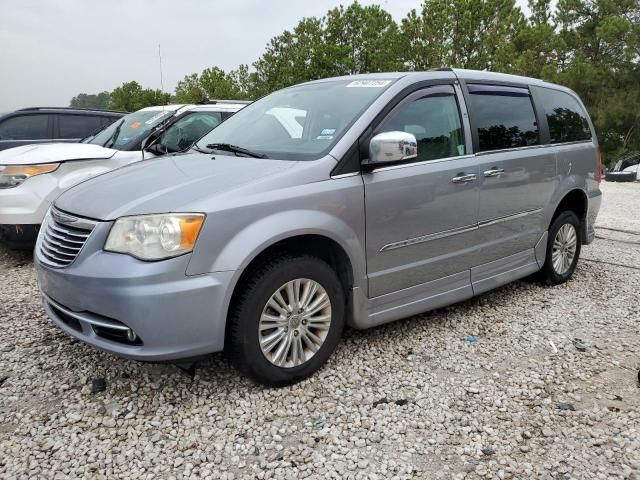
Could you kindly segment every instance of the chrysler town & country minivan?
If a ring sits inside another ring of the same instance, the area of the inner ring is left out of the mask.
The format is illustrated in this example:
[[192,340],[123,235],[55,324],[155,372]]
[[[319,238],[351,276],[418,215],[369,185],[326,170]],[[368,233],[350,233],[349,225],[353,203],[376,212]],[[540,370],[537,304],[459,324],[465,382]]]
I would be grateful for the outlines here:
[[594,222],[601,202],[599,148],[592,124],[580,99],[570,89],[535,79],[476,71],[444,69],[428,72],[371,74],[318,80],[277,91],[248,106],[198,141],[191,152],[133,165],[87,181],[61,194],[49,211],[36,246],[37,275],[48,317],[65,332],[101,349],[132,359],[156,361],[178,360],[225,350],[241,372],[261,383],[278,387],[301,380],[319,368],[335,349],[346,324],[361,330],[469,298],[533,273],[552,285],[572,278],[583,245],[594,240]]

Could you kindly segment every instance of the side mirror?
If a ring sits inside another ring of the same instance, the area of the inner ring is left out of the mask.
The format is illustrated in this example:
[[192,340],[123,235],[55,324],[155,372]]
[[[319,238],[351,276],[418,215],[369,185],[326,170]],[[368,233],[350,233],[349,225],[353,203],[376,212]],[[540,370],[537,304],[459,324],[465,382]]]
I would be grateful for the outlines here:
[[392,131],[378,134],[371,139],[369,146],[369,164],[376,164],[406,161],[417,157],[417,140],[413,134],[400,131]]
[[166,146],[158,142],[156,142],[147,147],[145,150],[157,156],[159,156],[164,155],[168,153],[168,150]]

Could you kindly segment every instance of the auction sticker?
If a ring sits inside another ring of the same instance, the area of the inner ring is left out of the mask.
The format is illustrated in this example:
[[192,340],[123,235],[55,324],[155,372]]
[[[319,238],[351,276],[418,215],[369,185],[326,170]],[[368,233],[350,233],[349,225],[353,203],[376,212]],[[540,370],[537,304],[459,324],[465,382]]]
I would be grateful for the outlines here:
[[379,88],[384,87],[391,83],[391,80],[355,80],[345,86],[351,88]]

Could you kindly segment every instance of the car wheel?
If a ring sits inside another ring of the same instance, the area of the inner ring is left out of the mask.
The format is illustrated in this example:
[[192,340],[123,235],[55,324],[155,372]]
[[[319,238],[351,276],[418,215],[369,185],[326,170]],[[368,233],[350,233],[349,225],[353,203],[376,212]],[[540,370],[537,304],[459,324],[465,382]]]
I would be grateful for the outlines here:
[[581,249],[580,222],[577,216],[572,211],[565,211],[558,216],[553,222],[549,230],[549,236],[545,263],[541,271],[541,278],[549,285],[557,285],[565,282],[573,276],[577,265]]
[[278,387],[295,383],[311,375],[323,365],[336,347],[343,331],[345,308],[345,296],[341,282],[334,270],[323,260],[307,255],[285,255],[271,259],[249,273],[249,278],[234,301],[229,319],[226,350],[233,364],[244,374],[253,380],[264,385]]

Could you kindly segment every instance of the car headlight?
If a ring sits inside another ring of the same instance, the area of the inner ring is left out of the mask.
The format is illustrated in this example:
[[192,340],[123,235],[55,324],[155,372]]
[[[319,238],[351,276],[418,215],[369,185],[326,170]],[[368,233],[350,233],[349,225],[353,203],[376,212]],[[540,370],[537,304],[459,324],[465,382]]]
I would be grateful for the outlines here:
[[4,166],[0,165],[0,188],[13,188],[18,186],[30,177],[53,172],[59,167],[60,163],[52,163],[48,164],[26,165],[8,165]]
[[127,254],[143,260],[161,260],[181,255],[192,251],[194,247],[205,217],[202,213],[181,213],[179,214],[159,214],[123,217],[116,220],[111,229],[105,244],[104,249],[108,251]]

